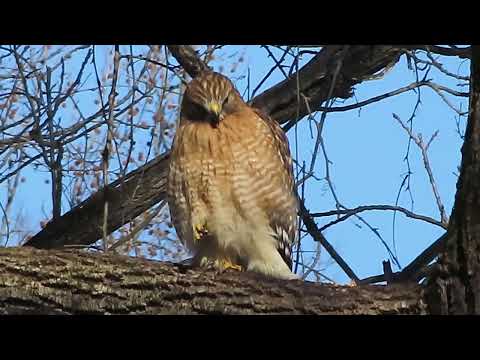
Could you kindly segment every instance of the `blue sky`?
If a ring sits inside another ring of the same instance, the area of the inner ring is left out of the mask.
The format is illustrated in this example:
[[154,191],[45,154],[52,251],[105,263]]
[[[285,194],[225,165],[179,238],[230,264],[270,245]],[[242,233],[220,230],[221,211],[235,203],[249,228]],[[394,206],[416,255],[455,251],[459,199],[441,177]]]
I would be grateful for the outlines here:
[[[395,112],[404,122],[411,116],[418,94],[411,91],[358,109],[340,113],[327,113],[323,135],[328,155],[332,162],[330,166],[331,176],[340,200],[347,207],[383,204],[394,205],[401,182],[407,170],[404,160],[409,137],[392,116]],[[428,140],[437,129],[439,133],[429,149],[429,157],[440,195],[449,215],[453,204],[457,177],[454,173],[461,160],[460,150],[462,142],[456,130],[456,115],[431,88],[421,87],[422,102],[413,121],[413,130]],[[382,260],[388,260],[388,254],[377,237],[361,223],[352,218],[326,230],[324,235],[357,274],[361,278],[382,273]],[[395,237],[398,259],[403,267],[443,233],[443,229],[396,213]],[[419,149],[412,143],[410,159],[412,173],[411,186],[414,201],[413,206],[407,192],[401,192],[399,205],[420,214],[440,219],[439,214],[426,173]],[[249,67],[251,88],[255,87],[274,63],[267,56],[267,52],[258,46],[229,46],[220,51],[227,54],[237,51],[244,54],[244,60],[234,78],[241,93],[245,90]],[[42,208],[48,213],[50,206],[50,185],[42,183],[42,176],[37,173],[31,176],[18,194],[16,209],[22,208],[33,228],[42,217]],[[399,63],[382,79],[365,82],[355,87],[355,96],[358,102],[415,82],[415,73],[407,68],[404,56]],[[306,203],[311,212],[317,212],[335,209],[335,203],[323,178],[325,174],[325,163],[319,154],[315,168],[316,175],[320,180],[310,178],[306,184]],[[293,129],[288,132],[292,153],[298,146],[299,160],[309,163],[315,141],[315,127],[306,118],[298,124],[298,143],[296,143]],[[392,246],[392,231],[393,211],[371,211],[360,214],[374,227],[378,230],[388,244]],[[329,259],[328,255],[322,250],[320,262],[323,273],[338,282],[345,283],[349,280],[341,269]],[[460,88],[456,86],[459,81],[450,79],[433,68],[428,77],[440,84],[461,91],[468,91],[465,87]],[[455,73],[460,69],[461,74],[469,75],[469,63],[465,61],[461,67],[459,59],[440,57],[446,68]],[[281,72],[276,70],[258,93],[284,79]],[[468,104],[467,99],[448,96],[452,103],[465,109]],[[303,250],[315,250],[316,243],[306,239]],[[334,219],[330,217],[317,220],[320,226]],[[92,107],[85,112],[93,111],[93,101],[85,101],[84,106]],[[355,98],[335,105],[340,106],[355,103]],[[72,61],[73,71],[80,64]],[[310,124],[313,130],[313,139],[310,134]],[[320,119],[321,114],[317,113],[314,118]],[[309,60],[307,56],[300,65]],[[465,119],[460,122],[464,128]]]

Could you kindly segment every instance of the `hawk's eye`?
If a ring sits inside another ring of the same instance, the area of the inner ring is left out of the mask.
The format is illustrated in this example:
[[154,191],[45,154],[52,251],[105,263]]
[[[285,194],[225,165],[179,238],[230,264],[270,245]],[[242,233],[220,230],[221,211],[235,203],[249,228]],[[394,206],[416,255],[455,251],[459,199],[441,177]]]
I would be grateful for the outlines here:
[[187,99],[188,103],[188,106],[185,106],[185,110],[188,114],[188,116],[191,120],[195,120],[202,121],[206,119],[209,115],[209,114],[206,108],[202,105],[189,99]]

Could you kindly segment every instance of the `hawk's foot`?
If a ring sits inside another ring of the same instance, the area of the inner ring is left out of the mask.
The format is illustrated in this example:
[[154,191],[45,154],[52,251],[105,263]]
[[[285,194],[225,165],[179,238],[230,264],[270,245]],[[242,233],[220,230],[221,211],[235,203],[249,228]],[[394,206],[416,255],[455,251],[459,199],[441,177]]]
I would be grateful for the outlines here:
[[240,265],[234,263],[227,259],[214,259],[203,256],[198,258],[194,262],[199,266],[206,269],[211,270],[222,272],[226,271],[230,269],[238,271],[244,271],[244,268]]

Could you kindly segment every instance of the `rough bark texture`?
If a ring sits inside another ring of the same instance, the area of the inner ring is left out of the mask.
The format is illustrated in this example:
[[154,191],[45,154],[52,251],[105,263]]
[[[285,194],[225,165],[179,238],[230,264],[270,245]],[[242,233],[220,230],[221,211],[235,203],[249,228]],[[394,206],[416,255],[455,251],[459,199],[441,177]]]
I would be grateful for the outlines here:
[[348,287],[269,279],[250,273],[226,272],[221,274],[211,271],[190,268],[185,266],[130,258],[116,255],[94,254],[78,250],[39,250],[31,248],[0,249],[0,314],[241,314],[423,314],[425,310],[420,287],[413,285]]
[[[168,159],[168,153],[129,173],[123,180],[114,182],[107,187],[105,192],[102,190],[58,219],[47,224],[45,228],[29,240],[25,245],[48,249],[74,245],[89,245],[95,242],[102,236],[103,206],[106,193],[109,201],[108,230],[112,232],[165,198],[165,187]],[[308,98],[311,111],[316,111],[327,98],[335,68],[340,56],[343,56],[343,65],[338,76],[332,97],[347,97],[351,95],[353,85],[362,81],[397,61],[401,53],[398,48],[391,46],[350,46],[344,54],[342,46],[327,46],[298,72],[300,90],[297,89],[297,73],[293,74],[291,78],[280,83],[251,100],[253,105],[260,108],[281,123],[291,120],[297,121],[307,114],[307,109],[303,98],[297,103],[298,90]],[[205,67],[188,46],[169,46],[170,51],[176,56],[183,67],[194,76]]]
[[471,76],[470,87],[470,108],[464,143],[462,150],[462,161],[461,168],[454,205],[448,231],[453,234],[439,260],[439,272],[432,278],[428,293],[430,309],[433,313],[446,314],[480,314],[480,175],[480,46],[472,46]]

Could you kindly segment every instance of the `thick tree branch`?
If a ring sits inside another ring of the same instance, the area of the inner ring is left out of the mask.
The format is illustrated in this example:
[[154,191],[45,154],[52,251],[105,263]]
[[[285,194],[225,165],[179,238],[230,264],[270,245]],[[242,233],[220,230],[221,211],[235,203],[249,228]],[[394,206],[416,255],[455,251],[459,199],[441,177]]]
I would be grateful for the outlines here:
[[[168,159],[168,153],[152,160],[145,165],[129,173],[125,177],[110,184],[107,191],[110,210],[108,216],[108,231],[112,232],[126,223],[131,221],[157,203],[165,199],[165,190]],[[48,223],[45,228],[29,240],[25,245],[45,249],[76,245],[89,245],[97,241],[102,235],[104,192],[101,190],[55,221]]]
[[268,279],[252,273],[226,272],[222,274],[183,266],[115,255],[90,253],[85,251],[47,251],[28,248],[0,249],[0,314],[217,314],[425,314],[421,287],[414,285],[390,286],[371,286],[351,287]]
[[[350,46],[347,52],[343,54],[343,46],[326,46],[303,67],[298,72],[252,99],[251,105],[264,111],[280,123],[293,122],[297,121],[311,112],[317,111],[328,98],[328,94],[338,59],[343,58],[342,70],[336,80],[331,98],[349,98],[352,94],[353,86],[365,80],[385,68],[397,62],[402,52],[391,46]],[[306,103],[298,93],[308,99],[309,107]],[[297,90],[297,75],[300,88]]]

